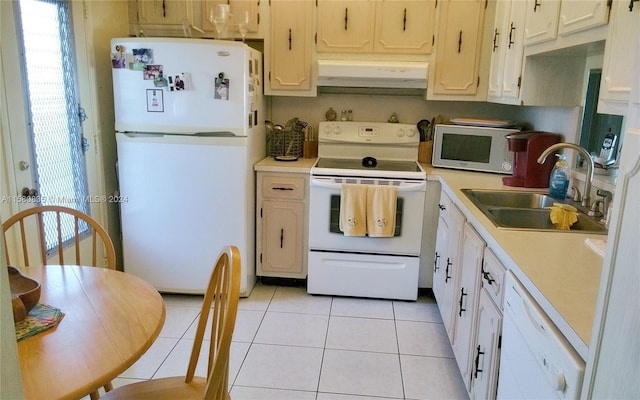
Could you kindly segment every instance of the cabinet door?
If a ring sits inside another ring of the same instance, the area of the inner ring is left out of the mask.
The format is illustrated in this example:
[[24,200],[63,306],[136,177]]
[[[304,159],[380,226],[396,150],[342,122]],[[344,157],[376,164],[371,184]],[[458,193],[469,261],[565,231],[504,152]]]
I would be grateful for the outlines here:
[[430,54],[432,50],[435,7],[435,0],[411,0],[407,1],[387,0],[377,1],[374,47],[374,52],[381,53],[426,54]]
[[189,0],[137,0],[138,23],[143,24],[191,24],[193,16],[193,3]]
[[497,382],[499,366],[499,344],[502,328],[502,314],[491,298],[483,288],[480,292],[477,314],[477,335],[472,355],[471,393],[470,398],[479,400],[494,399],[497,393]]
[[449,221],[447,227],[446,251],[444,261],[444,281],[443,302],[438,304],[449,337],[452,344],[455,342],[455,333],[457,328],[455,321],[455,314],[457,310],[455,302],[457,298],[461,269],[459,257],[461,243],[465,221],[464,216],[452,202],[449,207],[448,214]]
[[527,8],[525,28],[525,45],[529,45],[555,39],[557,37],[560,6],[560,0],[527,0]]
[[304,224],[304,203],[300,202],[270,201],[263,201],[262,214],[262,246],[261,265],[262,271],[270,273],[301,273],[303,269],[303,241],[302,243]]
[[346,1],[318,0],[317,15],[318,32],[317,45],[317,52],[371,53],[373,49],[375,2],[367,0],[361,1]]
[[509,24],[505,29],[505,53],[501,95],[504,103],[511,104],[518,104],[520,94],[522,70],[524,55],[524,31],[526,15],[526,4],[522,1],[514,0],[511,5]]
[[248,33],[254,33],[258,32],[259,24],[259,0],[202,0],[202,15],[201,28],[207,32],[216,32],[210,13],[218,4],[229,4],[230,6],[231,17],[232,17],[227,29],[229,33],[234,33],[235,37],[239,37],[238,24],[240,17],[245,11],[249,13],[250,20],[248,26]]
[[446,290],[448,282],[451,278],[448,264],[451,263],[447,257],[448,237],[448,226],[446,221],[440,218],[438,222],[437,230],[433,277],[433,288],[434,296],[438,304],[438,307],[446,329],[448,332],[451,325],[451,305],[452,299],[447,294]]
[[463,234],[461,258],[459,262],[460,266],[460,284],[456,294],[456,302],[455,339],[453,343],[453,351],[467,389],[470,389],[470,378],[473,365],[472,358],[472,346],[475,341],[475,329],[480,283],[480,273],[482,265],[485,243],[469,224],[465,224]]
[[[636,3],[630,11],[628,2],[613,1],[611,22],[608,27],[608,32],[605,47],[602,75],[599,96],[598,112],[621,114],[627,111],[626,104],[629,100],[634,76],[637,66],[635,60],[636,51],[640,38],[640,4]],[[610,103],[624,103],[623,107],[617,109],[604,109]]]
[[478,76],[483,23],[485,4],[485,0],[444,0],[440,12],[440,18],[433,94],[465,95],[476,95],[479,80]]
[[311,77],[312,31],[312,23],[313,3],[305,0],[288,1],[280,0],[275,0],[271,2],[270,21],[270,36],[271,40],[269,44],[269,85],[271,90],[278,90],[299,91],[311,89]]
[[488,95],[491,100],[500,98],[502,94],[502,84],[504,72],[506,45],[507,40],[506,38],[509,28],[509,14],[513,1],[498,1],[496,5],[495,19],[495,23],[492,42],[492,48],[488,88]]
[[608,22],[609,12],[608,0],[582,0],[580,1],[562,1],[561,5],[558,32],[559,35],[565,35],[576,32],[603,25]]

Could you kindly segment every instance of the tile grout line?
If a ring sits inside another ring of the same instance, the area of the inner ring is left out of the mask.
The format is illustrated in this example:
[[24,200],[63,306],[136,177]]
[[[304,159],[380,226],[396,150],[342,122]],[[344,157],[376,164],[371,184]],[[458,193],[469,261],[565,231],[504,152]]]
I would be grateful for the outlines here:
[[[250,351],[253,346],[255,339],[260,328],[263,322],[267,312],[273,300],[278,289],[277,286],[271,295],[267,304],[263,312],[262,316],[254,334],[250,342],[246,352],[244,356],[232,383],[229,391],[231,391],[235,385],[235,383],[239,376],[243,366]],[[238,343],[243,343],[241,342],[235,342]],[[233,343],[233,337],[232,340]]]

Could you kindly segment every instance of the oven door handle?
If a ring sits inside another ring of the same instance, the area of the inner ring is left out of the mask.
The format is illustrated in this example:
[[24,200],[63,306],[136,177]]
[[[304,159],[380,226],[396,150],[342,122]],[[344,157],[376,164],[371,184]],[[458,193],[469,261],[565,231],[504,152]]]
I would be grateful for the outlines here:
[[[426,187],[426,181],[420,181],[422,182],[408,183],[403,183],[403,185],[398,187],[397,190],[399,192],[408,192],[425,191]],[[316,187],[320,187],[334,189],[340,189],[342,185],[341,183],[328,182],[321,179],[311,178],[310,185]]]

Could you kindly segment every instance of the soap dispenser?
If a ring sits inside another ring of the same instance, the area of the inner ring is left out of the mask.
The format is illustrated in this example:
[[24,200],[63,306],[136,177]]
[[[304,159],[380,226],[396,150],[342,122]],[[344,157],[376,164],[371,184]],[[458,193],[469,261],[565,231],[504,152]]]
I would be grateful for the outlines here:
[[566,198],[568,189],[570,172],[566,162],[566,157],[562,154],[555,154],[558,159],[551,173],[549,183],[549,195],[554,198],[562,200]]

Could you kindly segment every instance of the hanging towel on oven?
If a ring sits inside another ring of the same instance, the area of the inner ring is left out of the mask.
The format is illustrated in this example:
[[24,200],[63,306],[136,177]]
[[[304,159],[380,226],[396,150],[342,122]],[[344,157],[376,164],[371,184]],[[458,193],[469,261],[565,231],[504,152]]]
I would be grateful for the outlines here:
[[373,237],[394,237],[396,222],[397,187],[393,186],[385,186],[373,185],[368,187],[367,196],[367,228],[368,236]]
[[367,232],[366,222],[367,198],[367,185],[347,184],[342,184],[341,189],[340,210],[339,227],[345,236],[364,236]]

